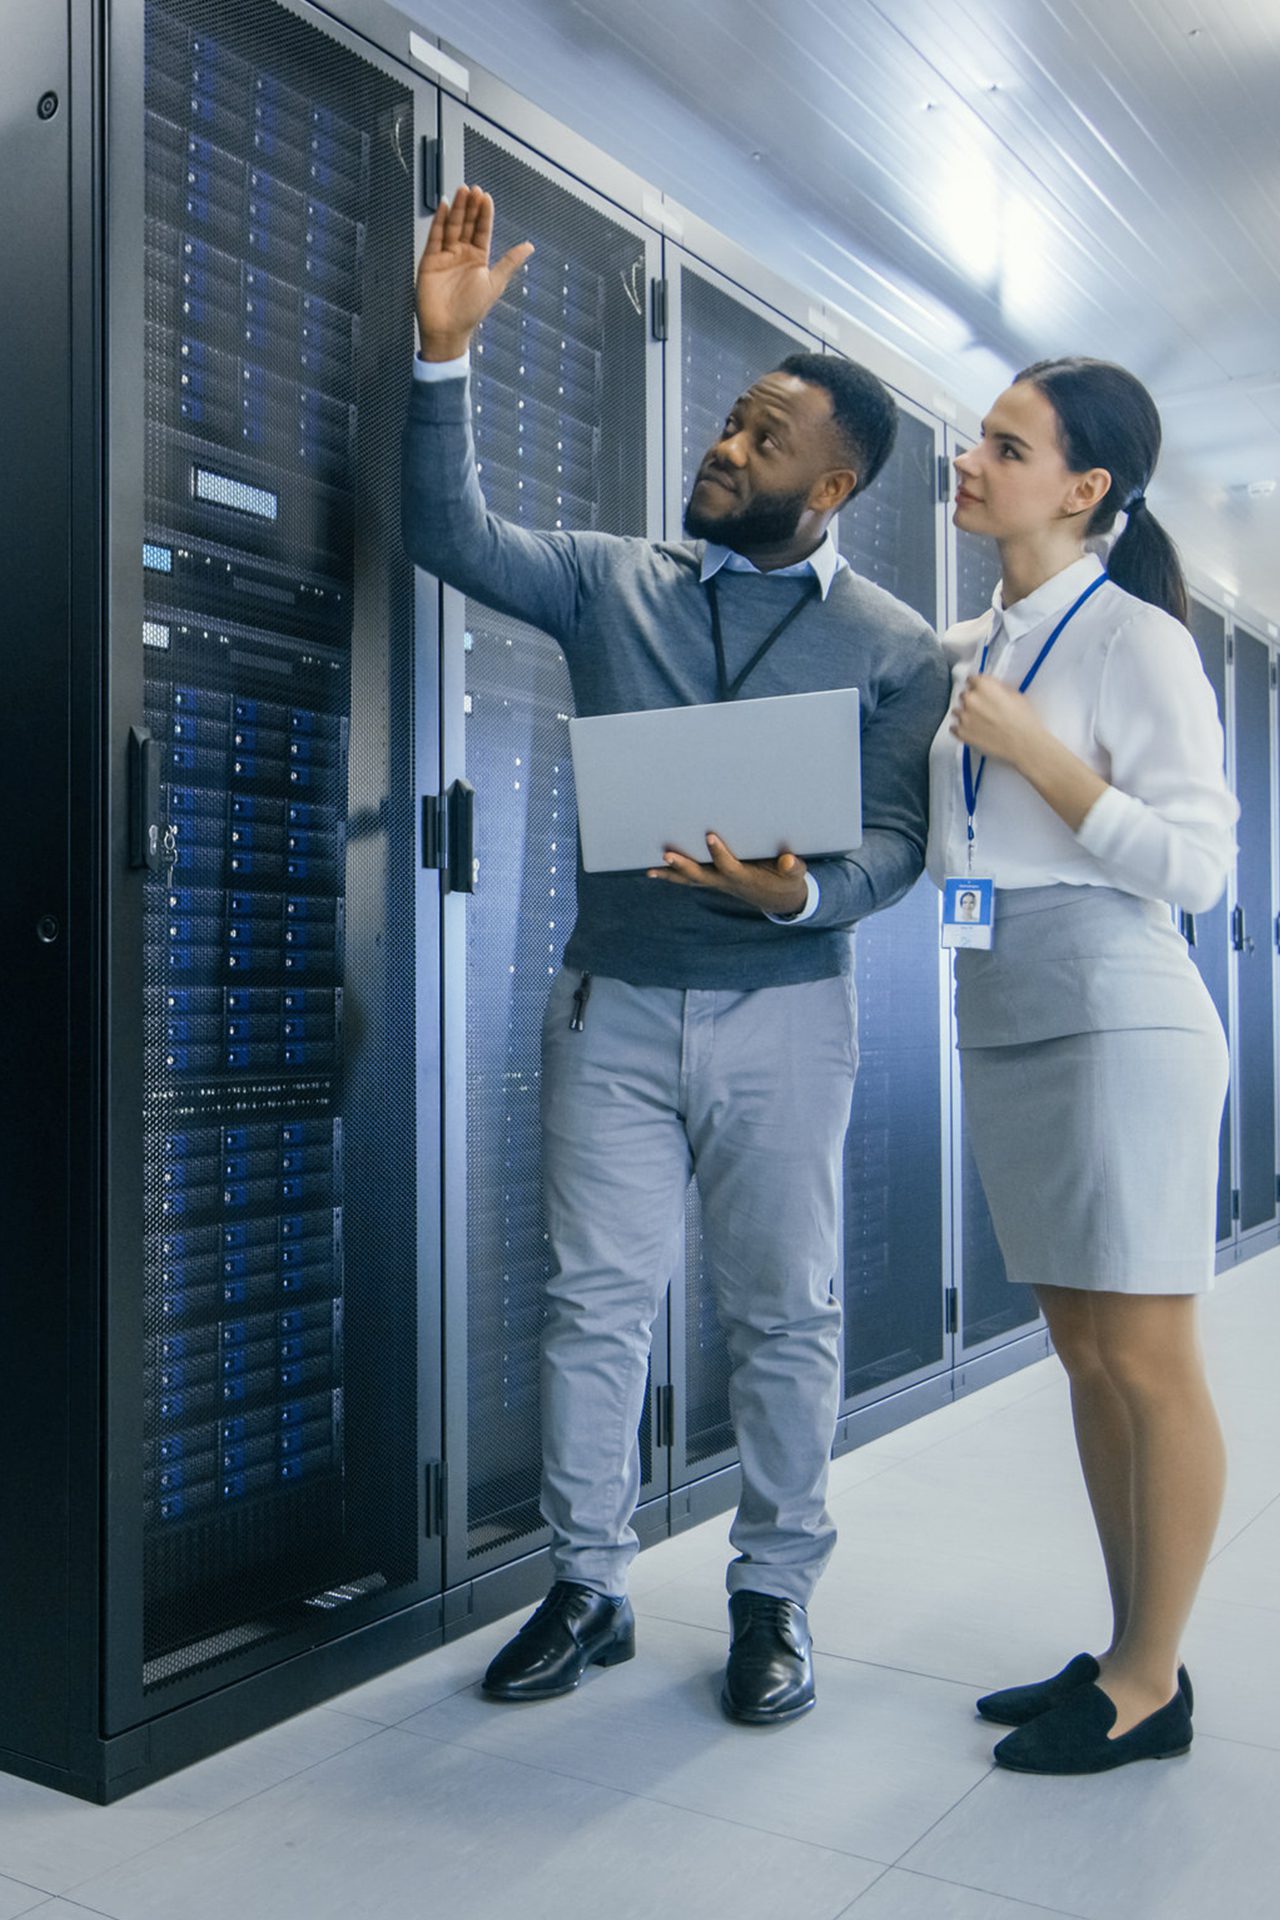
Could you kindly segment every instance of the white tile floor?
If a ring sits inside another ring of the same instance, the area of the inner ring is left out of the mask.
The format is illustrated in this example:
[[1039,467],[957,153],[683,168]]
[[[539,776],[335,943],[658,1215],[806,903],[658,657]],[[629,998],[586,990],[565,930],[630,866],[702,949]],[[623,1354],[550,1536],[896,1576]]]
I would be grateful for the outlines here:
[[729,1726],[716,1706],[725,1641],[723,1519],[651,1549],[637,1565],[640,1656],[626,1667],[591,1673],[576,1696],[527,1709],[496,1708],[477,1696],[475,1677],[513,1625],[503,1621],[106,1810],[0,1776],[0,1920],[30,1913],[53,1920],[401,1920],[905,1920],[1273,1920],[1280,1881],[1280,1417],[1275,1327],[1280,1252],[1222,1281],[1205,1314],[1213,1370],[1232,1449],[1234,1478],[1220,1539],[1186,1650],[1197,1689],[1197,1743],[1187,1758],[1079,1782],[1030,1779],[991,1768],[992,1731],[971,1713],[975,1690],[1049,1671],[1103,1634],[1105,1597],[1072,1456],[1063,1379],[1048,1361],[836,1462],[831,1489],[842,1541],[812,1609],[820,1698],[818,1712],[789,1728],[756,1731]]

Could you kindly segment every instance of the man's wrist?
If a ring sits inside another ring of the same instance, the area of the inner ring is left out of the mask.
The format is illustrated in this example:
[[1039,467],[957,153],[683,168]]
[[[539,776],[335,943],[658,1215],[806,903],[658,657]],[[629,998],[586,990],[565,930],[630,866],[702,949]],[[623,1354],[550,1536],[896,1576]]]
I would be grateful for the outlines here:
[[453,361],[468,353],[472,334],[468,332],[463,334],[446,336],[436,335],[422,337],[418,356],[427,363]]

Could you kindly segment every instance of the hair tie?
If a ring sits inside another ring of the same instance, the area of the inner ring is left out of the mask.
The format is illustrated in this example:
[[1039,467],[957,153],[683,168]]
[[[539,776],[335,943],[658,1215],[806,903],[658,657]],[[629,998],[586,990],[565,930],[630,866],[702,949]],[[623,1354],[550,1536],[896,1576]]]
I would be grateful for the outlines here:
[[1146,508],[1146,500],[1145,493],[1139,491],[1132,496],[1125,510],[1130,517],[1139,510]]

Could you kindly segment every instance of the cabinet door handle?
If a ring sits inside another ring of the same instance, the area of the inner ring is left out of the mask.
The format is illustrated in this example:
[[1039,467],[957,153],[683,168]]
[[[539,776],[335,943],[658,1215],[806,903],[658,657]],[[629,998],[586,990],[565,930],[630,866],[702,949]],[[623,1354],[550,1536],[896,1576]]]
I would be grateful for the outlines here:
[[1240,952],[1245,951],[1245,918],[1243,906],[1238,905],[1233,909],[1232,918],[1232,945],[1235,951]]

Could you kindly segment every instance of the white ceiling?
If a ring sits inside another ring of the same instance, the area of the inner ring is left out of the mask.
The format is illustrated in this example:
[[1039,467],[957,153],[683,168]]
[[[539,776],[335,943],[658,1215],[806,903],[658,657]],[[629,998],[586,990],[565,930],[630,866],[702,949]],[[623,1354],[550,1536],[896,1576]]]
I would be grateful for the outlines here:
[[1165,417],[1165,452],[1150,500],[1195,567],[1280,624],[1280,0],[858,0],[400,0],[423,26],[644,177],[783,275],[872,329],[980,413],[1016,367],[1049,354],[1079,351],[1122,361],[1149,384]]

